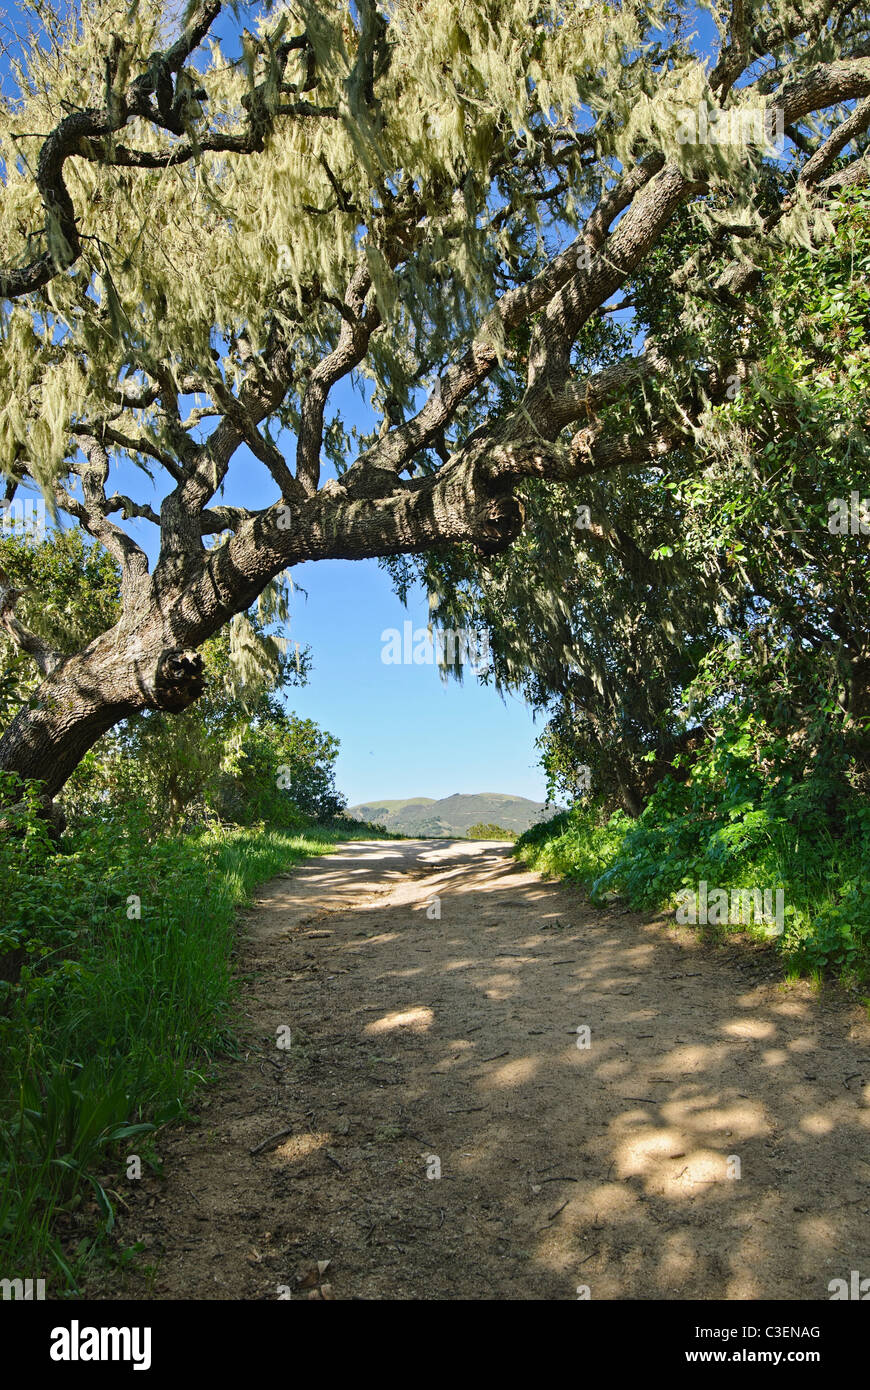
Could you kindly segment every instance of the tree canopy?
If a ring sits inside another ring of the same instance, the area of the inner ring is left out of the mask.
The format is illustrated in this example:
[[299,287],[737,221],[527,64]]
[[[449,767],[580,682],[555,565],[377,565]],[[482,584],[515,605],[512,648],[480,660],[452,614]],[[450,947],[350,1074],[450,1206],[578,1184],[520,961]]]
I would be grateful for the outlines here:
[[[435,595],[436,621],[486,629],[497,685],[522,689],[532,704],[552,716],[541,742],[553,794],[613,794],[635,816],[651,784],[674,767],[672,759],[698,744],[706,726],[725,701],[760,703],[793,735],[817,741],[819,719],[849,748],[858,775],[870,770],[866,547],[870,528],[866,482],[870,457],[867,320],[870,267],[870,200],[866,189],[853,189],[831,208],[835,230],[819,248],[768,249],[759,260],[765,275],[752,304],[753,368],[708,415],[690,442],[655,463],[564,484],[527,483],[520,492],[526,515],[524,533],[505,554],[482,567],[468,547],[391,565],[401,585],[419,576]],[[710,334],[728,330],[722,312],[692,320],[667,298],[667,278],[686,233],[679,223],[662,242],[657,257],[626,285],[642,325],[699,367],[712,353]],[[599,333],[596,352],[615,350]]]
[[[411,555],[468,545],[481,561],[502,553],[522,532],[526,482],[590,483],[678,455],[703,469],[717,437],[716,409],[751,372],[763,347],[753,329],[768,262],[833,236],[832,202],[867,179],[866,131],[870,118],[870,9],[850,4],[730,3],[709,8],[719,38],[708,56],[693,33],[694,9],[685,5],[512,0],[289,3],[234,11],[213,0],[178,13],[163,3],[40,4],[28,32],[10,36],[0,116],[2,371],[10,386],[0,414],[0,447],[8,501],[37,486],[60,519],[72,519],[110,553],[120,568],[120,613],[110,629],[70,654],[15,616],[16,588],[0,578],[0,615],[9,637],[41,664],[40,695],[13,719],[0,741],[0,768],[43,779],[54,794],[101,733],[137,710],[183,710],[203,689],[201,645],[288,567],[304,559]],[[344,378],[362,383],[376,415],[370,433],[348,432],[330,397]],[[259,509],[221,503],[231,471],[257,467],[272,481],[274,503]],[[153,566],[127,523],[137,517],[159,530],[159,554]],[[643,309],[643,269],[669,306],[666,325]],[[601,331],[630,282],[635,296],[621,333]],[[139,466],[143,492],[114,485]]]

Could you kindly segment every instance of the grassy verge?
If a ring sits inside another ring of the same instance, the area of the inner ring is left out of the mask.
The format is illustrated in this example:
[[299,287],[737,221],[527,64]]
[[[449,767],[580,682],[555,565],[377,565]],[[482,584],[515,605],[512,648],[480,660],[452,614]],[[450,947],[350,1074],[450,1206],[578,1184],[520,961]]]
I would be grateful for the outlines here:
[[[727,804],[712,797],[703,806],[695,790],[668,784],[656,792],[637,821],[619,812],[607,818],[597,805],[584,803],[530,830],[517,841],[516,856],[540,872],[581,882],[596,903],[615,893],[635,909],[673,909],[701,891],[725,890],[730,912],[723,922],[709,921],[715,931],[744,930],[773,939],[789,975],[833,976],[865,992],[870,976],[870,890],[866,870],[870,854],[870,807],[858,796],[843,799],[835,808],[803,796],[769,796]],[[768,892],[772,904],[782,892],[782,931],[743,913],[735,922],[732,903],[742,891]]]
[[150,1162],[153,1129],[181,1117],[192,1092],[207,1076],[214,1058],[233,1049],[235,914],[260,883],[311,855],[330,853],[338,840],[376,836],[371,827],[345,822],[290,831],[263,827],[210,829],[190,835],[152,838],[147,824],[132,813],[123,821],[82,827],[58,854],[33,822],[0,844],[0,1142],[0,1278],[45,1278],[47,1297],[74,1295],[113,1218],[114,1192],[131,1151]]
[[608,821],[602,821],[598,808],[576,806],[546,821],[537,823],[517,839],[515,854],[524,863],[544,875],[572,879],[588,888],[608,866],[622,842],[629,819],[618,813]]

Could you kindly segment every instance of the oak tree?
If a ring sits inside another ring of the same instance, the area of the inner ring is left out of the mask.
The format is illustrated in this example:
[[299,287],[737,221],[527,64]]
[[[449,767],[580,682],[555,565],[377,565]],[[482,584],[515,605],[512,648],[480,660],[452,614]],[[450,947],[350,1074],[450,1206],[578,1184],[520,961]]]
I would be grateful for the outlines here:
[[[734,375],[748,372],[758,251],[824,234],[828,199],[869,175],[863,140],[870,122],[870,8],[824,0],[713,0],[713,57],[690,31],[695,7],[666,0],[388,0],[296,0],[247,8],[248,21],[218,0],[200,0],[181,15],[160,0],[82,0],[74,5],[37,0],[29,33],[19,28],[6,42],[0,121],[0,374],[0,455],[7,503],[39,488],[60,521],[76,523],[112,555],[121,569],[120,614],[112,626],[74,652],[53,646],[16,616],[16,589],[0,575],[0,623],[41,668],[41,687],[0,738],[0,769],[42,779],[53,796],[99,736],[136,711],[184,709],[202,693],[201,645],[287,568],[305,560],[397,556],[468,544],[484,559],[508,548],[524,526],[516,489],[532,478],[559,483],[661,459],[693,442]],[[670,276],[669,292],[690,316],[704,299],[730,317],[727,356],[687,372],[677,347],[632,339],[604,366],[577,358],[578,336],[619,304],[619,291],[686,212],[705,230]],[[378,418],[370,434],[348,434],[333,401],[344,380],[362,382]],[[273,501],[262,507],[225,504],[223,487],[256,467],[271,482]],[[506,400],[498,383],[522,337],[522,391]],[[134,518],[160,533],[154,564],[136,538]],[[771,197],[770,158],[790,171]]]

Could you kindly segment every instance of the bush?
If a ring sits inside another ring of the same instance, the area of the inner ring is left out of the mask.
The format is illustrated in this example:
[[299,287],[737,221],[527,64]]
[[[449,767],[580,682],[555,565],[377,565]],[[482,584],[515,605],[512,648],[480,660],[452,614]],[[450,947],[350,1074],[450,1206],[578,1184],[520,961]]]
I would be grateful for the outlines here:
[[514,841],[517,837],[515,832],[503,828],[491,823],[476,823],[467,830],[466,838],[473,840],[491,840]]
[[519,837],[516,846],[517,856],[525,863],[543,873],[575,880],[587,886],[603,871],[612,858],[630,821],[623,811],[617,811],[608,818],[599,805],[584,801],[546,821],[535,825]]

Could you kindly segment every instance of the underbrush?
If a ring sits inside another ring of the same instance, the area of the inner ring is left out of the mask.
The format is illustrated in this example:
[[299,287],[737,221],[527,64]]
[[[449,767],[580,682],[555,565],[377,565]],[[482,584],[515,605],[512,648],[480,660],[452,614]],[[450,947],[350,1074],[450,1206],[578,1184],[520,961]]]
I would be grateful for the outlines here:
[[[636,909],[672,908],[690,895],[722,889],[730,896],[743,890],[782,891],[783,919],[774,935],[788,970],[794,974],[833,974],[861,985],[870,978],[870,885],[865,868],[870,859],[870,804],[839,775],[796,777],[784,771],[772,779],[761,776],[746,749],[723,739],[684,783],[666,777],[635,821],[620,811],[607,817],[599,804],[586,801],[527,832],[517,843],[517,856],[536,870],[582,882],[596,903],[615,893]],[[721,927],[747,927],[755,933],[774,934],[768,922],[725,919]]]

